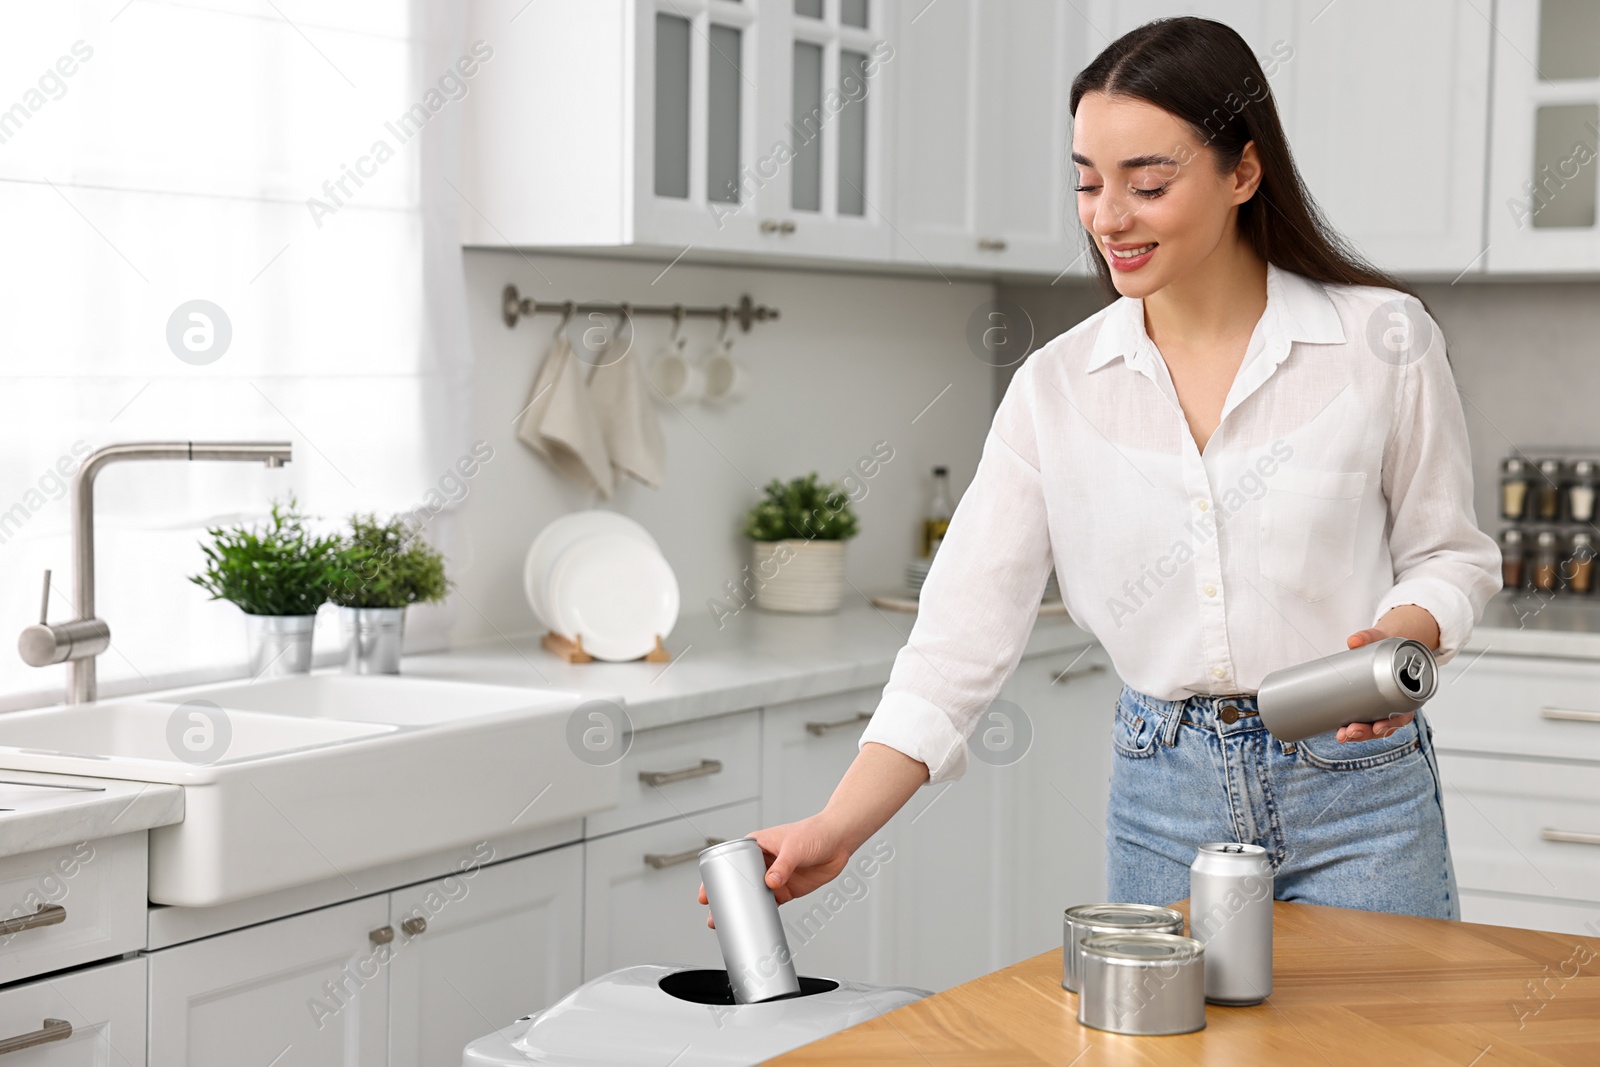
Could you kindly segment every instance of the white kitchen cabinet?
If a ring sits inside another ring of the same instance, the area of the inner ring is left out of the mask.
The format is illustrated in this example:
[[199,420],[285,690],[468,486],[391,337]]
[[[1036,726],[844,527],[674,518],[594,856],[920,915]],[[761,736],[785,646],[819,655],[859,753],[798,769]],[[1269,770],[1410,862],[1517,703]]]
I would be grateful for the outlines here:
[[911,3],[900,6],[894,41],[895,88],[900,96],[896,142],[896,259],[913,264],[1088,276],[1076,215],[1075,172],[1070,163],[1070,86],[1084,63],[1087,27],[1077,9],[1066,0],[1010,0],[1001,6],[974,0],[946,0],[934,5]]
[[486,867],[466,863],[461,873],[389,894],[389,925],[394,934],[389,972],[389,1067],[425,1067],[456,1062],[465,1043],[526,1014],[542,1009],[581,984],[582,948],[583,845],[573,845]]
[[1007,964],[1060,945],[1062,912],[1066,907],[1105,900],[1105,817],[1109,789],[1112,721],[1122,684],[1101,647],[1090,647],[1022,660],[1003,694],[1027,713],[1033,729],[1032,748],[1006,780],[1007,862],[1010,873],[1005,911],[1011,922],[1003,934]]
[[1600,12],[1595,5],[1534,0],[1499,0],[1494,9],[1495,40],[1488,216],[1488,270],[1498,274],[1590,272],[1600,269],[1600,218],[1596,218],[1600,146]]
[[389,923],[389,897],[381,894],[149,953],[149,1059],[163,1067],[211,1067],[218,1064],[272,1064],[276,1067],[385,1067],[387,1061],[389,958],[394,943],[381,943]]
[[679,818],[586,841],[583,931],[584,981],[619,968],[641,964],[671,964],[715,968],[723,966],[715,933],[705,925],[706,908],[696,901],[700,881],[696,856],[710,844],[742,836],[759,829],[760,805],[754,799],[723,808],[690,812]]
[[[0,989],[0,1047],[11,1041],[38,1042],[5,1054],[5,1067],[143,1067],[146,1063],[146,1024],[147,960],[140,956]],[[224,1059],[212,1062],[238,1062]]]
[[0,938],[0,984],[116,956],[146,947],[148,849],[146,831],[0,858],[0,917],[19,926]]
[[[790,947],[800,974],[883,984],[890,980],[894,928],[895,874],[898,858],[892,823],[862,846],[837,878],[812,893],[780,906]],[[772,706],[764,709],[761,822],[764,827],[796,821],[821,811],[858,751],[859,739],[882,694],[882,686]]]

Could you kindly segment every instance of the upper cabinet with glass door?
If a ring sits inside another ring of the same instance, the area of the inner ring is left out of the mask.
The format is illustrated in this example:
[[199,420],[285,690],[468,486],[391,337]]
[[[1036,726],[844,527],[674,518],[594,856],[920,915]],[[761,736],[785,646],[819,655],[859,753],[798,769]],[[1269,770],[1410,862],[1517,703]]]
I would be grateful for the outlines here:
[[1600,218],[1596,218],[1600,144],[1600,3],[1595,0],[1499,0],[1495,12],[1496,28],[1490,168],[1488,268],[1496,274],[1600,271]]

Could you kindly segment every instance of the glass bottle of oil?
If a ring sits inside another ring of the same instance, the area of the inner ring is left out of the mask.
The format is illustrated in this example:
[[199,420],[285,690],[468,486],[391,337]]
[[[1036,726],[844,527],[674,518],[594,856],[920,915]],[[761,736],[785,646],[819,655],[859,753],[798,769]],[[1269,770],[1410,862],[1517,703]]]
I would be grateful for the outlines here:
[[921,552],[923,558],[931,558],[945,535],[954,509],[948,474],[948,467],[936,465],[933,469],[933,488],[932,497],[922,525]]

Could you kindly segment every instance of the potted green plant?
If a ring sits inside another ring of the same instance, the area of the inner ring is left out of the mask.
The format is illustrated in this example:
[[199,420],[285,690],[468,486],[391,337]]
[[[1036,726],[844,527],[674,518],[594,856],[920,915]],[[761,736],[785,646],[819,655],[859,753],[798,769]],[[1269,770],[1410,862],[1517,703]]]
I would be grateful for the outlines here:
[[209,593],[211,599],[231,601],[245,613],[249,636],[249,665],[253,677],[309,672],[316,612],[342,577],[340,536],[316,536],[309,531],[292,495],[286,505],[273,501],[268,522],[262,526],[207,527],[210,543],[202,542],[206,569],[189,579]]
[[847,494],[835,483],[819,484],[816,472],[786,482],[774,479],[766,485],[764,499],[750,508],[743,518],[742,533],[751,540],[755,604],[763,610],[822,614],[839,609],[844,585],[844,543],[859,532],[859,524]]
[[344,670],[350,674],[398,673],[403,640],[405,608],[410,604],[442,601],[448,588],[443,556],[399,515],[381,521],[373,514],[351,516],[342,548],[344,578],[329,597],[339,606],[344,640]]

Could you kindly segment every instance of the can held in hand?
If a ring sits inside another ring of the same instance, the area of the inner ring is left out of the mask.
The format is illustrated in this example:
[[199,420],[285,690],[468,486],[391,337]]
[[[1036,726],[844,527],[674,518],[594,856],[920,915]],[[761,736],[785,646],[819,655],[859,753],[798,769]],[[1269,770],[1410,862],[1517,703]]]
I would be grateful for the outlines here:
[[1248,1005],[1262,1002],[1272,991],[1273,870],[1263,847],[1246,843],[1209,843],[1200,846],[1190,872],[1190,935],[1206,946],[1205,1000],[1224,1005]]
[[1188,1033],[1205,1027],[1205,1003],[1206,947],[1195,939],[1173,934],[1142,932],[1088,935],[1080,944],[1081,989],[1077,1019],[1085,1026],[1127,1035],[1164,1035]]
[[767,867],[762,849],[753,838],[739,838],[712,846],[699,853],[698,865],[735,1002],[753,1003],[799,993],[800,987],[773,892],[765,883]]
[[1080,993],[1079,952],[1082,939],[1092,934],[1138,931],[1183,934],[1183,913],[1165,907],[1128,903],[1080,904],[1065,910],[1063,922],[1063,989]]
[[1433,695],[1437,684],[1437,666],[1431,649],[1418,641],[1393,637],[1270,673],[1261,681],[1256,699],[1259,716],[1270,733],[1280,741],[1294,742],[1356,722],[1377,722],[1394,714],[1413,712]]

